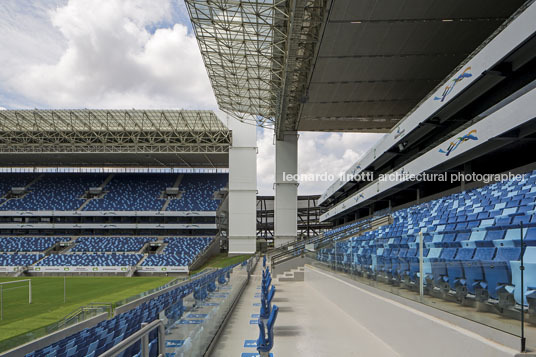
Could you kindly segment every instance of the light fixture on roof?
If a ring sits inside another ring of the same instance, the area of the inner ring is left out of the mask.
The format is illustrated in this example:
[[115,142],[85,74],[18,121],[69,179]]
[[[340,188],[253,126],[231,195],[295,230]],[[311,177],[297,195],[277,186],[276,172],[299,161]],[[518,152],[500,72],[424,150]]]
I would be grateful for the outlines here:
[[401,153],[406,147],[407,147],[408,143],[409,142],[405,141],[403,142],[398,144],[398,148]]
[[352,24],[360,24],[363,22],[361,21],[351,21]]
[[442,22],[452,22],[455,20],[451,19],[443,19]]

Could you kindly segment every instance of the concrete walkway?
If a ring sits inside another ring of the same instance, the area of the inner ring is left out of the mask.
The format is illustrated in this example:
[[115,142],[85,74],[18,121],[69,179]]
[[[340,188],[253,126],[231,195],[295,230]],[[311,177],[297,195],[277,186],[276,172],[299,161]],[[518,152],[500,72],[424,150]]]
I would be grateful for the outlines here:
[[[274,281],[277,291],[272,303],[278,305],[280,309],[274,330],[275,337],[274,348],[272,352],[274,357],[307,356],[373,356],[378,357],[399,355],[382,341],[352,319],[342,310],[309,286],[304,282],[280,282]],[[256,322],[260,307],[260,288],[262,265],[260,260],[252,277],[216,346],[212,356],[217,357],[252,357],[257,355],[254,341],[258,338],[259,330]]]

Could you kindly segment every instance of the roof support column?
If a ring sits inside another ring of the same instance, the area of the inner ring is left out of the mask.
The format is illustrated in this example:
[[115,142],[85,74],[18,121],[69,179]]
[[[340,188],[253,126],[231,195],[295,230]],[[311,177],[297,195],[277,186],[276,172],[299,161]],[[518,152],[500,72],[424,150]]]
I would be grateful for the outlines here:
[[256,156],[257,152],[256,141],[256,126],[245,124],[235,119],[229,119],[229,126],[232,130],[232,145],[229,150],[229,191],[228,195],[229,205],[229,226],[228,230],[229,246],[229,254],[247,254],[256,252],[256,197],[257,193],[256,170]]
[[285,131],[281,137],[281,141],[276,139],[275,146],[276,144],[275,187],[274,226],[274,244],[276,247],[291,241],[296,240],[297,234],[297,195],[298,183],[296,179],[298,164],[298,136],[296,131]]

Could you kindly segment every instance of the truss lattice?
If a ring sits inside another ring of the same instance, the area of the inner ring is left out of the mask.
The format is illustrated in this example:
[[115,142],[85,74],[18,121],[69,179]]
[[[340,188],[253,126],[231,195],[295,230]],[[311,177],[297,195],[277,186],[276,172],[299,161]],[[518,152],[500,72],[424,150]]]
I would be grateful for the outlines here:
[[231,133],[211,111],[151,110],[0,110],[0,153],[150,153],[226,153],[231,142]]
[[220,109],[242,121],[253,120],[260,126],[275,126],[280,130],[287,130],[287,115],[294,117],[288,122],[297,124],[298,107],[305,96],[305,87],[319,30],[324,18],[324,11],[327,0],[185,0],[201,51]]

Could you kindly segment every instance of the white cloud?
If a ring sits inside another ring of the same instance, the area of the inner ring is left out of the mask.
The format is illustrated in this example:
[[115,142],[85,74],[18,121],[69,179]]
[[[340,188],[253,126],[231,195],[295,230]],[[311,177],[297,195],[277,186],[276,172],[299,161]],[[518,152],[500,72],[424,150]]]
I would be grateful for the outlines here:
[[173,3],[169,0],[70,0],[66,5],[50,11],[51,22],[62,35],[65,48],[53,64],[34,57],[34,63],[27,64],[8,80],[10,90],[21,94],[30,101],[47,107],[128,108],[215,108],[215,101],[195,38],[183,24],[172,24]]
[[[336,175],[343,172],[362,157],[378,140],[384,134],[352,133],[325,133],[303,132],[299,135],[298,148],[298,171],[300,175],[325,173]],[[258,172],[258,183],[259,193],[265,195],[274,195],[273,187],[275,168],[275,147],[273,143],[273,131],[264,130],[258,137],[259,153],[257,162]],[[330,182],[318,180],[320,181],[300,181],[299,194],[321,194],[329,186]]]
[[[216,103],[195,38],[191,32],[184,4],[181,0],[64,0],[35,1],[2,0],[0,4],[0,46],[0,106],[11,108],[161,108],[216,109]],[[357,161],[380,136],[372,134],[301,133],[299,141],[299,173],[338,173]],[[258,183],[260,194],[273,195],[275,151],[272,131],[259,131]],[[329,183],[325,182],[302,182],[299,188],[300,194],[315,194],[323,192]]]

